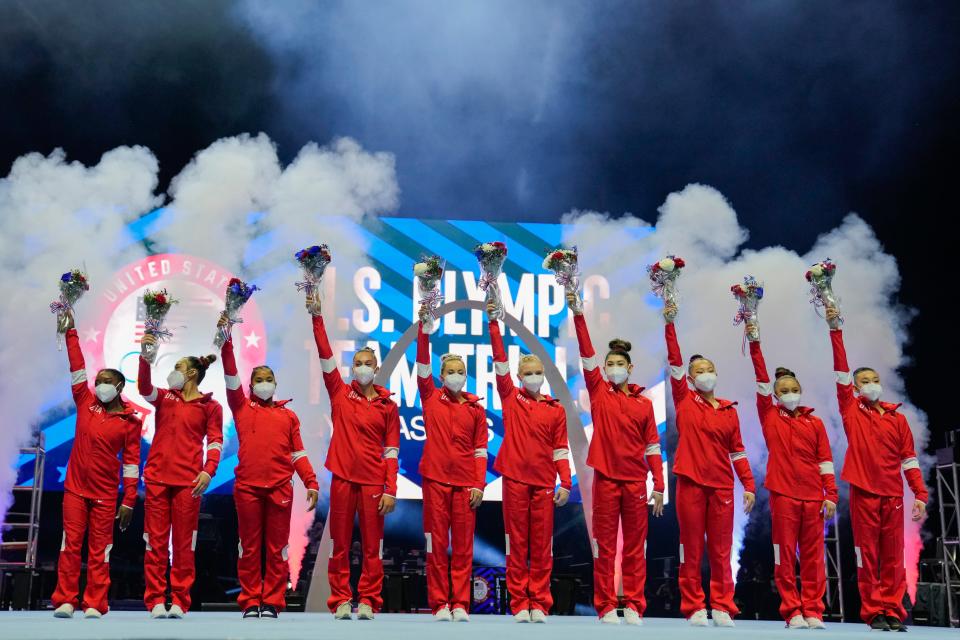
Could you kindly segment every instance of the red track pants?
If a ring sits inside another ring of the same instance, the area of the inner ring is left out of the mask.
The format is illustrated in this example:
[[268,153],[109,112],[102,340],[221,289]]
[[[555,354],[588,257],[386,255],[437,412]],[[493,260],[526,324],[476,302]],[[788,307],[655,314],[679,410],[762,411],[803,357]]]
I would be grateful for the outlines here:
[[646,606],[644,591],[646,575],[647,499],[646,482],[616,481],[595,471],[593,487],[593,508],[594,604],[599,617],[618,607],[618,600],[615,581],[615,567],[618,533],[622,519],[623,540],[622,567],[624,604],[642,616]]
[[[93,608],[104,614],[108,612],[107,598],[110,584],[109,556],[111,551],[115,512],[115,500],[106,501],[84,498],[64,490],[63,505],[63,536],[58,564],[58,580],[56,589],[51,598],[54,608],[66,603],[82,610]],[[79,591],[79,582],[81,567],[81,551],[85,532],[88,534],[87,580],[82,600]]]
[[[824,610],[823,598],[826,586],[824,550],[824,523],[821,513],[823,501],[805,501],[770,492],[770,502],[775,568],[775,582],[781,598],[780,613],[786,622],[797,615],[822,619]],[[798,591],[796,581],[796,559],[798,547],[799,551],[802,594]]]
[[719,489],[698,484],[683,476],[678,476],[677,485],[676,505],[680,531],[680,554],[679,587],[681,594],[681,611],[685,617],[689,617],[698,610],[706,608],[702,585],[701,564],[705,536],[710,569],[710,608],[725,611],[734,617],[739,611],[734,602],[734,584],[732,576],[731,559],[734,519],[734,489]]
[[172,564],[170,574],[171,601],[187,612],[191,604],[191,590],[195,577],[195,551],[198,521],[201,499],[192,496],[192,486],[171,486],[153,483],[146,483],[144,538],[146,543],[144,561],[145,594],[143,598],[148,611],[156,605],[166,603],[166,573],[170,558],[169,544],[172,530]]
[[368,604],[375,611],[379,611],[382,606],[383,565],[382,561],[384,518],[378,512],[379,502],[383,493],[383,486],[356,484],[333,475],[330,491],[330,510],[329,523],[332,548],[328,566],[328,577],[331,593],[327,603],[330,610],[334,612],[340,604],[354,600],[350,582],[350,553],[355,515],[359,514],[363,556],[362,571],[358,586],[359,602]]
[[879,613],[904,620],[907,615],[902,603],[906,587],[906,577],[904,565],[904,540],[903,501],[902,497],[876,495],[850,485],[850,511],[857,562],[858,583],[861,600],[861,619],[869,624]]
[[285,607],[285,593],[289,576],[288,547],[293,495],[293,486],[289,482],[273,488],[255,488],[237,482],[234,489],[234,498],[237,512],[239,540],[238,547],[238,574],[241,590],[238,600],[241,611],[253,606],[267,605],[282,611]]
[[511,610],[514,615],[523,610],[536,609],[548,613],[553,603],[550,587],[550,579],[553,565],[552,546],[554,511],[554,489],[547,487],[537,487],[503,477],[503,509],[505,529],[505,546],[507,562],[506,579],[511,601]]
[[[444,607],[470,609],[471,579],[475,522],[475,511],[470,508],[469,502],[471,489],[467,487],[458,487],[423,479],[423,523],[426,542],[428,604],[434,614]],[[452,548],[452,559],[448,554],[448,546]]]

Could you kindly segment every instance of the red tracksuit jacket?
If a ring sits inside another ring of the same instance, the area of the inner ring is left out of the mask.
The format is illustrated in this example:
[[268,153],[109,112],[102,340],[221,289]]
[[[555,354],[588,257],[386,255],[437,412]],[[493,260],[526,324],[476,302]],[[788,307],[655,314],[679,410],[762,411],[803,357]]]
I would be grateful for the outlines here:
[[[143,397],[155,407],[155,433],[143,474],[145,482],[174,486],[191,486],[201,469],[213,478],[219,463],[223,445],[222,423],[223,414],[221,405],[208,393],[192,401],[184,401],[181,391],[157,388],[152,385],[150,364],[141,357],[139,363],[138,390]],[[206,452],[207,460],[203,462],[203,440],[205,436],[207,440]]]
[[422,322],[418,330],[417,364],[418,368],[418,384],[427,436],[419,468],[420,475],[425,478],[453,486],[470,487],[482,490],[486,483],[488,429],[485,409],[477,402],[481,399],[473,394],[462,391],[466,403],[454,398],[444,385],[438,389],[434,384],[430,357],[429,336],[423,332]]
[[236,482],[256,488],[274,488],[289,483],[295,470],[307,489],[319,490],[316,476],[305,451],[300,432],[300,423],[296,414],[285,406],[290,400],[275,401],[271,407],[255,396],[246,397],[239,377],[231,339],[227,340],[221,348],[226,384],[227,399],[234,418],[239,444],[238,456],[239,462],[235,470]]
[[572,487],[565,411],[559,401],[544,394],[544,400],[539,401],[523,388],[517,389],[510,375],[507,357],[497,321],[493,321],[489,324],[498,392],[501,398],[504,427],[504,438],[494,465],[496,471],[509,479],[540,487],[553,487],[559,474],[561,486],[569,491]]
[[629,393],[622,392],[620,388],[604,379],[600,369],[601,362],[593,347],[584,316],[575,314],[574,319],[586,385],[589,393],[593,428],[593,434],[586,463],[609,479],[631,481],[646,481],[648,467],[652,473],[655,491],[663,492],[664,488],[661,450],[652,402],[641,394],[644,388],[633,384],[628,385]]
[[903,485],[900,473],[902,469],[917,499],[926,502],[928,495],[916,455],[913,437],[906,418],[896,410],[902,405],[882,402],[883,415],[854,394],[853,381],[847,359],[841,330],[832,330],[830,334],[833,350],[835,371],[837,378],[837,392],[842,421],[848,442],[848,447],[843,467],[842,479],[867,492],[882,496],[903,497]]
[[324,381],[330,398],[333,432],[325,465],[336,476],[357,484],[383,486],[386,494],[395,497],[397,492],[397,483],[400,430],[398,405],[391,400],[389,390],[375,385],[378,397],[368,401],[355,380],[348,386],[342,379],[326,334],[322,316],[313,316],[314,335],[321,363]]
[[731,470],[731,461],[746,492],[755,493],[755,484],[742,442],[735,402],[718,398],[719,407],[715,408],[697,392],[690,390],[686,379],[687,369],[682,357],[674,324],[666,323],[665,330],[672,389],[679,440],[673,473],[686,477],[693,482],[709,487],[726,489],[733,488],[733,474]]
[[749,343],[758,387],[757,398],[758,413],[769,454],[764,485],[769,491],[800,500],[811,501],[821,501],[825,499],[837,504],[838,496],[831,451],[825,428],[821,419],[813,415],[813,408],[799,406],[799,415],[795,416],[775,404],[773,400],[774,383],[770,381],[759,341]]
[[114,501],[117,497],[119,462],[118,455],[122,455],[123,505],[131,508],[135,507],[139,470],[142,422],[130,404],[124,402],[124,410],[119,413],[108,413],[88,386],[85,365],[76,329],[70,329],[65,335],[72,380],[72,392],[77,408],[75,435],[65,480],[65,489],[83,498]]

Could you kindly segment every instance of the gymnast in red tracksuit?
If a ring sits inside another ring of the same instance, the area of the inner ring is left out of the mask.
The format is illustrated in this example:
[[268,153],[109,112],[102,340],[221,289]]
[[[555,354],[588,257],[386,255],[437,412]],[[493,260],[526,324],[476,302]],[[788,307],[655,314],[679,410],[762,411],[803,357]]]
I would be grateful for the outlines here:
[[[506,577],[514,619],[518,622],[543,622],[553,603],[550,587],[554,507],[566,504],[572,487],[565,411],[559,401],[539,392],[545,376],[542,362],[531,353],[520,358],[518,374],[523,386],[517,390],[510,375],[507,357],[497,321],[490,321],[489,326],[498,394],[501,398],[504,429],[504,437],[493,468],[503,477],[503,508],[507,564]],[[554,491],[558,474],[561,486]]]
[[861,601],[861,619],[875,629],[898,631],[905,628],[902,622],[906,615],[902,602],[906,587],[904,548],[903,496],[902,470],[915,497],[912,509],[912,519],[919,522],[924,516],[928,495],[916,455],[913,436],[906,418],[898,409],[901,405],[880,401],[882,390],[878,373],[869,367],[861,367],[850,373],[837,310],[829,308],[826,313],[832,346],[840,412],[848,446],[841,477],[850,484],[850,513],[855,545]]
[[221,350],[228,403],[234,418],[239,445],[238,464],[235,470],[234,498],[237,511],[239,540],[238,547],[238,575],[241,587],[238,603],[244,618],[275,618],[285,607],[285,594],[289,573],[287,562],[293,492],[292,476],[295,470],[308,491],[308,512],[316,508],[319,486],[301,439],[299,418],[286,406],[290,400],[275,400],[276,380],[271,367],[260,366],[251,370],[250,398],[245,395],[239,376],[231,339],[224,343]]
[[313,329],[326,388],[330,397],[333,432],[325,465],[333,474],[331,482],[329,528],[333,550],[328,565],[328,577],[331,590],[327,605],[337,619],[350,619],[352,612],[349,557],[355,516],[359,513],[363,555],[363,565],[358,587],[359,596],[358,619],[372,619],[382,605],[384,516],[394,510],[396,502],[400,429],[399,411],[388,390],[372,382],[380,366],[372,349],[365,347],[355,353],[352,366],[353,380],[349,385],[343,381],[327,336],[318,295],[307,295],[307,309],[312,315]]
[[[823,628],[824,595],[826,584],[824,557],[823,521],[833,519],[838,501],[830,443],[822,420],[812,414],[814,409],[800,405],[801,387],[794,373],[786,368],[777,368],[774,382],[770,382],[757,331],[750,331],[750,350],[757,382],[757,408],[764,438],[769,452],[764,485],[770,493],[776,586],[781,598],[780,613],[790,628]],[[799,545],[802,593],[797,588],[795,565]]]
[[[120,371],[105,368],[97,373],[93,394],[88,386],[84,360],[73,318],[69,316],[66,340],[71,376],[72,393],[77,409],[75,437],[68,463],[63,501],[63,536],[58,564],[57,587],[51,598],[56,617],[69,618],[79,605],[87,618],[98,618],[109,610],[107,599],[110,583],[109,563],[112,546],[114,519],[118,520],[122,532],[129,526],[136,501],[140,456],[141,422],[133,407],[120,397],[126,380]],[[88,537],[87,582],[81,599],[80,592],[81,551],[85,533]],[[120,507],[116,510],[118,485],[122,474],[123,494]]]
[[[666,343],[679,440],[674,468],[677,479],[676,507],[680,529],[680,557],[679,586],[681,593],[681,611],[693,626],[707,626],[707,617],[700,569],[705,535],[711,576],[710,597],[714,625],[734,627],[732,619],[739,611],[734,602],[734,586],[731,564],[734,518],[734,484],[731,462],[744,488],[743,511],[749,514],[755,502],[755,484],[742,442],[735,402],[715,397],[714,393],[717,377],[714,363],[700,355],[694,355],[687,364],[683,362],[674,324],[678,308],[668,303],[664,310]],[[694,391],[688,387],[688,381],[694,385]]]
[[[437,388],[433,381],[429,341],[421,320],[418,329],[417,363],[418,385],[423,411],[426,439],[419,469],[423,482],[423,518],[426,543],[428,603],[437,621],[470,621],[467,613],[471,600],[471,577],[476,509],[482,501],[486,475],[488,431],[485,408],[479,404],[480,398],[463,390],[466,380],[465,362],[458,354],[446,354],[441,359],[441,387]],[[448,545],[452,546],[452,557],[448,558]]]
[[[209,393],[201,393],[198,388],[216,355],[201,357],[190,356],[179,359],[167,378],[168,389],[153,387],[150,363],[141,356],[139,363],[138,389],[143,398],[155,407],[155,433],[143,473],[146,490],[144,532],[145,549],[144,566],[145,591],[144,600],[152,618],[180,618],[190,609],[191,588],[195,578],[195,553],[201,496],[208,486],[219,464],[223,446],[222,407]],[[165,605],[171,531],[172,535],[172,563],[170,570],[171,605],[168,611]],[[144,346],[156,342],[155,336],[145,335],[141,341]]]
[[[622,340],[610,340],[608,353],[603,361],[599,359],[592,344],[585,319],[575,299],[575,292],[567,295],[569,306],[573,312],[586,386],[589,394],[593,431],[587,462],[594,469],[593,504],[594,604],[601,622],[619,624],[615,575],[618,529],[622,520],[623,538],[622,574],[623,581],[624,619],[628,624],[641,625],[645,606],[647,514],[647,477],[649,469],[653,477],[654,515],[662,516],[664,483],[661,450],[652,402],[642,395],[643,387],[627,382],[633,367],[629,355],[630,343]],[[601,363],[607,376],[601,374]]]

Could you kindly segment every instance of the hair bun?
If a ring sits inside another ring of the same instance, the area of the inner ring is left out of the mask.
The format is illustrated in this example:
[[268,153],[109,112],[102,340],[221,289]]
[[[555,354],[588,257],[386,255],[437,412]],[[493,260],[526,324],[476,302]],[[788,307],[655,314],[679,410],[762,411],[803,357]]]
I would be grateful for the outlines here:
[[204,369],[208,368],[211,364],[217,360],[217,356],[213,354],[209,354],[199,358],[201,365]]
[[775,374],[775,380],[785,376],[790,377],[796,377],[795,373],[791,370],[787,368],[783,367],[777,367]]
[[620,338],[616,338],[609,341],[608,346],[610,351],[615,351],[630,352],[632,345],[629,341]]
[[698,353],[693,355],[689,358],[689,363],[693,364],[692,363],[697,360],[704,359],[705,359],[703,355]]

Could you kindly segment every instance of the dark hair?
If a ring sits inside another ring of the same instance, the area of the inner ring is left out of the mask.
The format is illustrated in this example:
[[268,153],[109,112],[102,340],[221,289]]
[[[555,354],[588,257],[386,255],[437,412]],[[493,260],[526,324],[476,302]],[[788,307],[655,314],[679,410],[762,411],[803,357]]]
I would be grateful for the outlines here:
[[272,368],[266,365],[261,365],[253,368],[251,372],[250,381],[251,386],[253,385],[253,381],[254,377],[258,371],[262,370],[266,370],[270,372],[270,374],[275,376],[275,373]]
[[217,360],[217,356],[212,354],[200,357],[190,356],[186,357],[190,368],[196,369],[198,371],[197,384],[199,385],[203,380],[207,370],[210,365]]
[[110,374],[112,378],[116,381],[115,384],[125,384],[126,379],[122,372],[116,369],[110,368],[105,368],[100,370],[101,371],[97,373],[106,373]]
[[796,374],[791,370],[787,368],[783,367],[778,367],[775,372],[775,380],[784,377],[791,377],[796,379]]
[[852,375],[854,379],[861,373],[865,371],[871,371],[875,373],[876,373],[876,370],[871,367],[865,367],[860,367],[855,370],[854,371]]
[[605,359],[610,357],[612,355],[622,356],[628,363],[632,363],[629,353],[632,347],[631,343],[628,341],[620,338],[616,338],[609,341],[608,345],[609,351]]
[[713,364],[713,362],[708,358],[698,353],[693,355],[689,358],[688,365],[688,375],[691,372],[693,363],[699,360],[705,360]]

